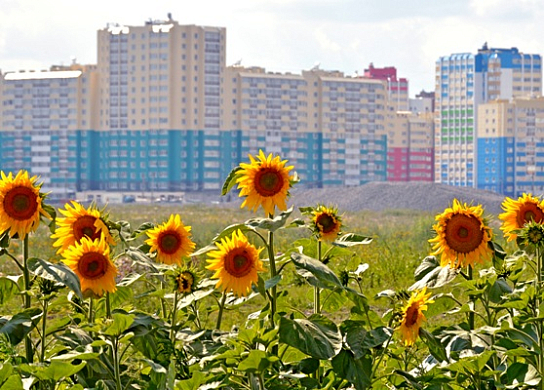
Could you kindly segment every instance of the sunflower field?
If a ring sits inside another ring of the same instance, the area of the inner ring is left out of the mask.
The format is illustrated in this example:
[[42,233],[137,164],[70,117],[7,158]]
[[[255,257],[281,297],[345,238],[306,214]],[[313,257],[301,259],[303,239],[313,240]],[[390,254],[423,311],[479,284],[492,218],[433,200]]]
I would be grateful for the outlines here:
[[[544,200],[531,194],[504,199],[496,230],[480,205],[466,204],[455,199],[429,223],[430,236],[415,246],[426,253],[413,265],[394,247],[402,247],[406,236],[396,233],[378,249],[397,261],[368,264],[366,260],[374,255],[377,236],[349,231],[344,214],[333,205],[309,205],[296,210],[289,206],[289,192],[298,180],[293,167],[279,157],[260,152],[231,171],[223,186],[222,195],[235,191],[244,200],[240,207],[255,214],[243,222],[225,223],[204,245],[194,234],[199,227],[186,225],[183,213],[172,213],[167,219],[133,224],[112,218],[107,209],[72,201],[57,209],[48,204],[37,177],[30,177],[27,171],[0,173],[0,309],[0,389],[166,389],[190,390],[223,389],[544,389],[544,297],[543,292]],[[373,292],[377,274],[390,276],[396,287]],[[342,269],[334,266],[341,260],[349,266]],[[375,273],[371,267],[383,267],[383,273]]]

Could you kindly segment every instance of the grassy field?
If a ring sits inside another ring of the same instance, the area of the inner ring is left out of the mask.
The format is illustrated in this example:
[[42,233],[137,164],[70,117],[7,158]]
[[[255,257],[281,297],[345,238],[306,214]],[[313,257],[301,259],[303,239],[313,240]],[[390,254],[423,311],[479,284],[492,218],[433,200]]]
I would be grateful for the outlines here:
[[[414,282],[413,273],[423,258],[429,254],[431,248],[427,240],[433,236],[432,229],[434,215],[424,212],[400,210],[391,210],[380,212],[362,211],[343,215],[344,231],[360,234],[374,238],[372,243],[347,250],[335,250],[327,265],[338,274],[344,271],[354,271],[361,264],[367,263],[369,267],[357,283],[352,281],[353,288],[360,289],[370,300],[371,305],[380,305],[372,299],[378,292],[388,289],[397,291],[406,289]],[[112,205],[107,208],[111,221],[124,220],[130,222],[133,230],[145,222],[163,223],[172,213],[180,214],[185,225],[191,226],[194,240],[198,249],[209,245],[215,236],[227,226],[261,216],[241,209],[217,206],[164,204],[154,205]],[[311,311],[313,290],[297,275],[292,265],[287,265],[284,270],[283,277],[279,290],[286,296],[280,300],[280,307],[289,312],[296,310],[307,312]],[[60,259],[53,249],[49,231],[45,226],[41,226],[37,233],[31,237],[30,255],[56,261]],[[289,252],[303,240],[310,238],[308,230],[300,228],[281,229],[276,236],[276,249],[279,254]],[[125,304],[152,312],[160,307],[158,299],[149,298],[145,291],[145,284],[138,284],[133,287],[132,302]],[[265,302],[262,297],[258,296],[251,301],[255,304],[248,304],[236,308],[231,315],[225,317],[225,323],[229,325],[245,319],[248,314],[261,308]],[[329,299],[326,292],[323,299],[324,310],[335,316],[343,316],[343,311],[348,302],[336,299]],[[209,327],[215,320],[216,302],[211,300],[203,303],[201,314]],[[16,274],[17,270],[6,257],[0,264],[0,272],[7,274]],[[207,262],[204,255],[192,260],[195,266],[202,271],[202,275],[208,276],[212,275],[203,268]],[[301,218],[300,213],[295,210],[290,219]],[[15,252],[18,242],[14,239]],[[308,255],[315,255],[310,248]],[[7,304],[14,304],[14,299]],[[252,240],[258,245],[258,240]]]

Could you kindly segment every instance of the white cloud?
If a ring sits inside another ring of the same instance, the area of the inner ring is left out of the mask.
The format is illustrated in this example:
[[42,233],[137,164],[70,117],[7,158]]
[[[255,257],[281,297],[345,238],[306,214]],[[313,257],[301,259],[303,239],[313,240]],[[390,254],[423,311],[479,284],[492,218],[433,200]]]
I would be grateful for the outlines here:
[[23,69],[42,69],[59,62],[68,63],[73,55],[83,63],[96,61],[96,31],[111,22],[129,25],[141,25],[146,19],[165,19],[168,12],[182,24],[221,26],[227,28],[227,63],[231,64],[242,58],[245,65],[261,66],[270,70],[298,72],[310,68],[319,60],[322,68],[339,70],[351,75],[356,69],[360,73],[371,61],[377,66],[396,66],[400,76],[409,78],[412,91],[434,88],[434,63],[440,56],[458,52],[475,52],[486,40],[491,47],[517,47],[523,52],[544,53],[544,42],[541,38],[541,22],[544,18],[544,7],[540,7],[540,0],[456,0],[453,7],[449,3],[424,0],[413,0],[409,5],[391,0],[383,0],[378,3],[368,0],[280,0],[272,2],[265,0],[201,0],[190,4],[158,0],[136,6],[127,0],[82,2],[70,0],[51,0],[46,2],[33,0],[2,0],[0,11],[0,67],[3,71]]

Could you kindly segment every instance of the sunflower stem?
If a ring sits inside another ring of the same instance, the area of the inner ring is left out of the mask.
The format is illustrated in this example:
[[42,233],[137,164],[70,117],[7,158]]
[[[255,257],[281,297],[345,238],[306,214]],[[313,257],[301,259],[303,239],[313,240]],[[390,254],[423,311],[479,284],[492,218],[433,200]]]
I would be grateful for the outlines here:
[[40,363],[43,363],[45,359],[46,336],[46,324],[48,309],[48,304],[49,300],[45,299],[43,302],[43,308],[42,325],[41,342],[41,346]]
[[110,295],[109,292],[106,292],[106,297],[105,301],[106,305],[106,316],[109,320],[110,319],[112,318],[111,311]]
[[88,323],[91,324],[92,324],[94,320],[93,315],[94,314],[93,311],[94,310],[93,305],[93,297],[90,297],[89,301],[88,318]]
[[116,386],[116,390],[122,390],[122,388],[120,376],[120,371],[119,352],[118,354],[119,346],[119,339],[116,337],[114,337],[113,342],[112,353],[113,351],[114,373]]
[[[314,314],[320,314],[321,312],[320,290],[320,288],[316,286],[314,286]],[[318,239],[317,246],[317,251],[318,261],[321,262],[322,260],[322,241]]]
[[[274,234],[271,230],[268,233],[268,244],[267,246],[269,259],[270,269],[270,279],[274,278],[277,274],[276,266],[275,262],[274,245]],[[273,329],[275,326],[274,316],[276,312],[277,290],[276,286],[271,287],[271,297],[270,301],[271,307],[271,323]],[[269,218],[273,217],[270,213]]]
[[175,346],[176,331],[175,333],[175,331],[177,311],[178,297],[178,290],[176,289],[173,300],[172,316],[170,334],[170,339]]
[[[538,356],[539,371],[541,378],[539,386],[540,390],[544,390],[544,370],[544,332],[542,320],[539,320],[537,328],[538,330],[538,336],[539,346],[540,352]],[[536,272],[537,274],[537,284],[536,305],[539,310],[541,303],[542,276],[542,253],[539,246],[535,244],[535,255],[537,262]]]
[[[24,305],[25,309],[29,309],[31,306],[30,283],[30,276],[28,268],[29,249],[28,234],[24,238],[22,243],[23,251],[23,276],[25,289],[24,294]],[[28,363],[33,363],[33,348],[31,339],[29,335],[25,335],[25,344],[26,358]]]
[[216,330],[220,330],[221,322],[222,322],[222,318],[224,307],[226,300],[227,295],[225,291],[219,304],[219,310],[217,319]]
[[[468,314],[468,320],[469,330],[474,330],[475,324],[475,316],[474,312],[475,308],[475,302],[473,298],[470,298],[470,302],[472,302],[474,306]],[[467,267],[467,276],[468,280],[473,280],[473,269],[472,265],[469,264]]]
[[[166,304],[163,296],[160,297],[163,317],[165,319],[167,319],[167,313]],[[164,292],[166,288],[165,284],[163,280],[161,280],[161,288],[162,292]]]

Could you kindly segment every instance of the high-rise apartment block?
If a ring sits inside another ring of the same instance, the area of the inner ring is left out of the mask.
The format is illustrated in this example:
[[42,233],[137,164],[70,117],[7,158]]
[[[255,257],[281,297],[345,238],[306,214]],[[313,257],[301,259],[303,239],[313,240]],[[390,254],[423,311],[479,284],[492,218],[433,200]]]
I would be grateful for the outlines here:
[[364,70],[364,77],[374,79],[386,81],[387,83],[388,100],[392,111],[409,111],[409,91],[408,80],[405,78],[397,78],[397,69],[394,67],[390,67],[378,68],[374,67],[373,63],[370,63],[369,68]]
[[75,65],[70,67],[56,67],[54,71],[25,72],[9,73],[0,78],[1,97],[0,102],[0,155],[2,171],[16,171],[24,167],[36,175],[40,175],[46,188],[56,190],[56,195],[70,188],[74,189],[86,174],[85,170],[91,168],[84,162],[91,157],[82,148],[81,130],[94,128],[97,124],[95,115],[96,107],[96,99],[92,93],[97,90],[98,78],[95,66],[85,67]]
[[399,111],[395,113],[390,113],[387,125],[387,140],[388,144],[387,167],[387,181],[421,181],[432,182],[434,177],[433,163],[434,159],[434,118],[432,113],[415,113],[404,111]]
[[341,72],[313,69],[298,75],[271,73],[261,68],[226,67],[226,32],[224,28],[180,25],[170,17],[164,21],[148,21],[142,26],[109,25],[98,31],[98,61],[96,66],[70,70],[56,68],[44,73],[10,73],[0,76],[1,96],[0,159],[3,170],[29,169],[33,174],[41,174],[46,190],[56,186],[72,190],[146,191],[151,190],[170,191],[219,190],[229,171],[247,158],[248,153],[255,154],[261,149],[268,153],[278,153],[296,166],[302,185],[320,187],[326,185],[359,185],[369,181],[386,181],[388,83],[381,79],[346,77]]
[[507,100],[497,100],[478,106],[478,113],[478,187],[514,197],[521,196],[522,193],[541,193],[544,189],[544,156],[542,152],[544,145],[544,97],[532,98],[526,97]]
[[497,99],[507,99],[529,95],[542,95],[542,79],[541,56],[537,54],[522,54],[516,48],[506,49],[488,48],[487,43],[476,54],[464,53],[441,57],[436,64],[436,89],[435,166],[435,180],[444,184],[475,187],[479,184],[477,180],[478,164],[477,134],[478,118],[477,112],[479,105]]

